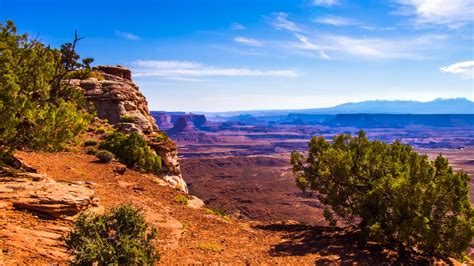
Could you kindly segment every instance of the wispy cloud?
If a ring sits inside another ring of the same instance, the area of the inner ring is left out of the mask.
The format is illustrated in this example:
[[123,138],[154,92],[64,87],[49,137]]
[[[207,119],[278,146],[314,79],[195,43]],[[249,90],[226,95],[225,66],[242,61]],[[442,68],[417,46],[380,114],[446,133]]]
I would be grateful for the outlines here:
[[158,77],[166,79],[181,80],[187,80],[205,77],[274,77],[293,78],[298,77],[298,73],[293,70],[261,70],[245,68],[231,68],[210,66],[195,62],[187,61],[173,61],[151,60],[137,60],[132,63],[134,67],[134,72],[136,77]]
[[310,42],[308,37],[305,36],[300,34],[295,34],[296,38],[302,43],[295,46],[297,47],[297,48],[305,50],[311,50],[316,51],[318,52],[320,57],[324,59],[329,60],[332,58],[326,54],[324,50],[326,49],[323,46]]
[[314,20],[314,22],[322,24],[330,25],[335,26],[345,26],[358,24],[357,22],[351,19],[342,17],[334,16],[322,16],[324,17],[320,17]]
[[314,0],[313,3],[315,5],[319,6],[323,6],[327,7],[332,6],[339,4],[339,1],[337,0]]
[[397,28],[395,27],[385,27],[371,26],[363,25],[365,26],[361,26],[361,28],[366,30],[373,31],[389,31],[394,30]]
[[234,40],[236,42],[244,45],[257,47],[261,47],[263,46],[263,42],[260,41],[252,38],[248,38],[239,36],[237,37],[235,37]]
[[294,32],[298,32],[302,30],[293,22],[289,20],[288,19],[288,14],[283,12],[277,12],[279,13],[275,13],[275,19],[273,23],[273,26],[277,29],[282,30],[286,30]]
[[439,0],[395,0],[396,3],[400,5],[398,13],[404,15],[415,15],[417,24],[432,24],[445,25],[451,28],[458,28],[466,24],[472,24],[474,15],[474,0],[451,0],[447,1]]
[[316,51],[323,59],[340,58],[346,58],[351,57],[367,59],[408,59],[417,60],[423,58],[422,53],[426,48],[428,44],[444,39],[444,36],[434,35],[429,35],[402,39],[370,38],[356,38],[348,36],[334,35],[322,35],[312,40],[306,36],[299,34],[296,36],[299,42],[293,45],[293,48],[304,50]]
[[453,64],[452,64],[446,67],[441,67],[440,69],[442,72],[454,74],[459,75],[463,78],[466,79],[474,79],[474,61],[463,61],[465,62],[461,62]]
[[234,30],[244,30],[246,27],[239,23],[234,23],[231,25],[231,29]]
[[131,33],[119,31],[120,30],[116,30],[115,33],[118,36],[125,39],[130,40],[131,40],[135,41],[140,40],[140,37]]

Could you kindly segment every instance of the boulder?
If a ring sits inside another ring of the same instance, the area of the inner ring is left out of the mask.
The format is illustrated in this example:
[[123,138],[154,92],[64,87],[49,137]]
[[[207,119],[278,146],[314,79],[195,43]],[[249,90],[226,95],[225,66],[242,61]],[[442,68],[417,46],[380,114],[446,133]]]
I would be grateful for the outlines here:
[[0,208],[10,208],[28,210],[28,211],[41,214],[51,218],[57,218],[65,216],[72,216],[91,207],[95,207],[99,206],[99,200],[94,195],[94,190],[86,185],[74,184],[62,182],[58,182],[42,174],[26,172],[6,172],[1,169],[0,182]]

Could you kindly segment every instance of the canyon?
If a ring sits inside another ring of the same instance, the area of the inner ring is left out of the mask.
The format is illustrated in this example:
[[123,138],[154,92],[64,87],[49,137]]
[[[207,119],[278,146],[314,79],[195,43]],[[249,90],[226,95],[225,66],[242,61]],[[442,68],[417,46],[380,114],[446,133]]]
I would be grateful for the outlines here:
[[[474,171],[474,115],[467,114],[449,115],[439,114],[417,115],[395,114],[296,114],[259,116],[248,114],[241,114],[225,117],[217,115],[209,118],[201,114],[152,112],[159,126],[162,121],[173,124],[167,131],[177,141],[184,177],[191,192],[204,200],[210,206],[222,209],[243,219],[276,220],[294,219],[300,222],[319,225],[325,224],[322,214],[322,207],[317,200],[309,195],[304,195],[296,188],[289,161],[291,152],[295,150],[304,152],[307,148],[307,143],[312,136],[323,136],[329,139],[338,134],[345,133],[355,134],[360,130],[365,130],[370,139],[391,142],[397,140],[413,146],[418,152],[427,154],[432,157],[440,153],[446,156],[456,169],[462,169],[472,176]],[[471,200],[474,200],[474,193],[471,189]]]

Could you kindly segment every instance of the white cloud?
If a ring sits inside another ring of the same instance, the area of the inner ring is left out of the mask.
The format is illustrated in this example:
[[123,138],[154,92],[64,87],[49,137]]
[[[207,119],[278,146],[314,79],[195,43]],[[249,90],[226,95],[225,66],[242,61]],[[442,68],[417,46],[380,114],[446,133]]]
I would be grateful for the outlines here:
[[428,35],[419,37],[402,39],[363,38],[356,38],[347,36],[335,35],[324,35],[312,40],[306,36],[298,34],[296,37],[300,41],[292,46],[296,49],[317,51],[320,56],[325,59],[336,58],[346,58],[350,56],[358,58],[373,59],[423,59],[422,52],[427,49],[427,45],[444,38],[444,36],[432,35]]
[[295,34],[296,38],[303,44],[295,46],[301,49],[307,50],[311,50],[318,51],[320,57],[324,59],[328,60],[332,59],[324,52],[325,48],[319,45],[310,42],[308,37],[305,36],[300,34]]
[[366,30],[373,31],[389,31],[394,30],[397,28],[395,27],[384,27],[370,26],[364,25],[366,26],[361,26],[361,28]]
[[345,26],[357,24],[357,22],[347,18],[335,16],[326,16],[315,19],[316,24],[317,23],[324,24],[335,26]]
[[131,40],[135,41],[140,40],[140,37],[131,33],[126,32],[122,32],[117,30],[116,29],[115,34],[120,37],[128,40]]
[[167,79],[180,80],[184,79],[188,80],[205,77],[275,77],[294,78],[299,76],[294,70],[260,70],[245,68],[230,68],[209,66],[195,62],[185,61],[172,61],[150,60],[138,60],[132,63],[135,66],[134,71],[136,77],[159,77]]
[[245,28],[246,27],[239,23],[234,23],[231,25],[231,29],[234,30],[244,30]]
[[280,30],[283,29],[294,32],[298,32],[301,31],[297,25],[293,22],[287,19],[288,15],[289,14],[282,12],[280,12],[275,14],[276,16],[275,20],[273,23],[273,25],[275,28]]
[[313,4],[319,6],[325,6],[327,7],[339,4],[339,1],[337,0],[314,0]]
[[452,64],[446,67],[441,67],[440,69],[442,72],[460,75],[465,79],[474,79],[474,61],[463,61],[465,62],[460,62],[458,63]]
[[239,36],[234,38],[234,41],[241,44],[250,46],[261,47],[263,46],[263,43],[260,41],[252,38],[248,38]]
[[442,0],[396,0],[397,3],[401,5],[401,9],[399,11],[406,15],[415,15],[418,24],[433,24],[446,25],[452,28],[457,28],[462,26],[465,24],[473,22],[474,14],[474,0],[448,0],[450,1]]

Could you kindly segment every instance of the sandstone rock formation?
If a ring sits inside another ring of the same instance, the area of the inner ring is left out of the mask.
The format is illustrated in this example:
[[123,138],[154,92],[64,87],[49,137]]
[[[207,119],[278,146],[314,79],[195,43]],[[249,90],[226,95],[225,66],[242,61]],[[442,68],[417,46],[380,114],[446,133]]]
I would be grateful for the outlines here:
[[152,112],[151,114],[155,119],[157,124],[161,131],[162,130],[168,130],[172,128],[173,127],[173,123],[171,121],[171,115],[168,114],[164,112]]
[[169,131],[170,134],[187,133],[195,133],[198,131],[197,130],[192,120],[189,119],[185,116],[181,116],[183,117],[179,117],[174,124],[173,128],[170,130]]
[[0,168],[0,209],[7,208],[22,209],[37,213],[53,218],[58,218],[62,216],[72,216],[86,209],[99,206],[99,200],[94,197],[94,190],[86,185],[58,182],[42,174],[27,172],[19,172],[6,168]]
[[[212,122],[208,122],[204,115],[199,115],[191,113],[187,114],[183,113],[173,113],[169,114],[165,114],[170,117],[173,127],[167,131],[173,139],[179,143],[187,142],[198,143],[213,143],[216,139],[201,131],[210,131],[209,128],[214,126]],[[158,115],[153,114],[154,118]]]
[[162,141],[157,141],[151,138],[148,145],[161,157],[162,161],[162,168],[167,170],[163,173],[163,177],[166,181],[170,183],[180,190],[181,190],[187,193],[188,191],[187,186],[185,182],[182,177],[181,172],[179,161],[178,162],[177,146],[175,142],[168,138]]
[[[163,166],[162,169],[164,178],[181,190],[187,192],[187,187],[182,177],[177,155],[177,147],[174,141],[170,139],[159,142],[155,141],[155,137],[160,131],[153,117],[151,116],[145,96],[140,92],[138,87],[132,80],[131,70],[120,66],[98,66],[93,69],[104,79],[91,78],[83,80],[75,79],[70,82],[75,85],[83,89],[88,103],[93,105],[99,118],[105,119],[117,129],[125,133],[136,132],[142,133],[149,141],[150,145],[162,159]],[[123,121],[126,116],[128,121]]]
[[98,117],[103,119],[107,119],[111,124],[116,125],[122,123],[121,119],[126,116],[132,118],[134,123],[144,134],[149,134],[159,130],[153,118],[149,113],[148,104],[145,97],[139,90],[137,85],[132,82],[130,70],[122,67],[104,66],[100,66],[93,69],[105,78],[102,81],[95,78],[91,78],[84,80],[77,79],[70,81],[74,84],[79,86],[84,90],[87,101],[93,104]]

